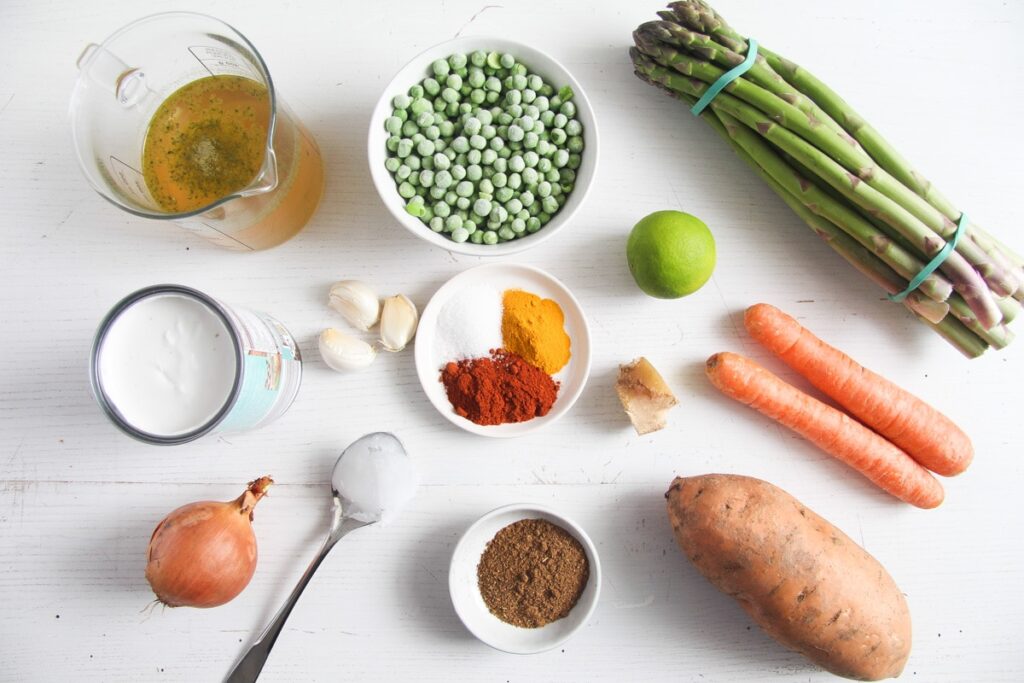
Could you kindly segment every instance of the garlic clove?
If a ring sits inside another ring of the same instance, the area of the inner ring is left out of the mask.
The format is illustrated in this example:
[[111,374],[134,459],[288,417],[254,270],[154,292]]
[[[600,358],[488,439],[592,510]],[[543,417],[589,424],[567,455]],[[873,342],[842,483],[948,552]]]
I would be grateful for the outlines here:
[[363,282],[355,280],[344,280],[336,283],[331,287],[329,295],[329,306],[338,312],[354,327],[361,330],[368,330],[379,321],[380,313],[380,302],[375,292]]
[[319,337],[318,344],[320,354],[326,365],[337,371],[342,372],[364,369],[372,363],[376,356],[376,351],[373,346],[357,338],[333,328],[327,328],[322,331]]
[[418,312],[413,302],[403,295],[395,295],[384,300],[380,323],[380,340],[383,348],[390,352],[398,352],[404,349],[415,335],[418,323]]

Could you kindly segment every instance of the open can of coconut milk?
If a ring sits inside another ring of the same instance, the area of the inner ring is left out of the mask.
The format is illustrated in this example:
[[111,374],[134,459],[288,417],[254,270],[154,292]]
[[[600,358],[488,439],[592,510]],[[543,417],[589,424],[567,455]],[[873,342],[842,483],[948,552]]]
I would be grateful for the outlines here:
[[294,338],[282,324],[270,316],[238,307],[230,307],[197,290],[177,285],[156,285],[136,291],[119,302],[101,322],[93,345],[90,364],[91,386],[97,401],[113,424],[133,438],[152,444],[167,445],[186,443],[210,433],[247,431],[258,428],[285,414],[297,394],[301,379],[301,356]]

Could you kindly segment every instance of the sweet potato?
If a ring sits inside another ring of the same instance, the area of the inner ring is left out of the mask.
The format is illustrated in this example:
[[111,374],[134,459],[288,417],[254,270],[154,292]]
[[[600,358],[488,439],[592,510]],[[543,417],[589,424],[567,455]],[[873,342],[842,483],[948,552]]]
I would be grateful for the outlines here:
[[770,636],[836,675],[858,680],[875,681],[900,675],[911,649],[911,623],[907,604],[897,585],[879,562],[846,535],[781,489],[756,478],[719,474],[676,478],[666,494],[669,518],[681,549],[705,577],[722,592],[735,598],[745,610]]

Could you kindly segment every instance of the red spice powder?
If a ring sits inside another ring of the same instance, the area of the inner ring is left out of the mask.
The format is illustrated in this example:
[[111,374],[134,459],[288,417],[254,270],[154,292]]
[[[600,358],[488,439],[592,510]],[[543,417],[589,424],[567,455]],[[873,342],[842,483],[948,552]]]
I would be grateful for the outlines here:
[[548,413],[557,397],[559,386],[548,374],[528,363],[519,356],[503,350],[492,350],[490,357],[486,357],[450,362],[442,369],[441,376],[448,398],[457,414],[481,425],[493,425],[526,421]]

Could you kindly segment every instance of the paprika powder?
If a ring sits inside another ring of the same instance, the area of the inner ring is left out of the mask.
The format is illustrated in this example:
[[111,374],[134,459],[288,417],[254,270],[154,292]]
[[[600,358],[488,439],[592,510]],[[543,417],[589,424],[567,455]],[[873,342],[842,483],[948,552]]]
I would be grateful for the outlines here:
[[515,354],[502,350],[491,350],[490,356],[449,362],[442,370],[441,379],[449,400],[457,414],[477,424],[485,425],[522,422],[548,414],[557,396],[560,385],[547,374]]

